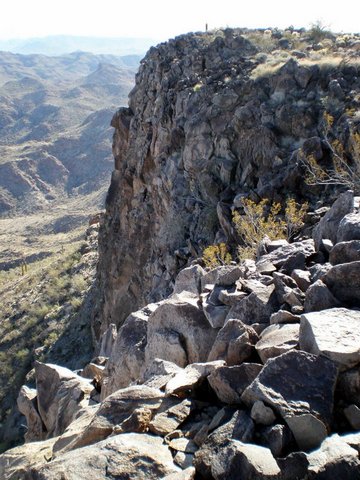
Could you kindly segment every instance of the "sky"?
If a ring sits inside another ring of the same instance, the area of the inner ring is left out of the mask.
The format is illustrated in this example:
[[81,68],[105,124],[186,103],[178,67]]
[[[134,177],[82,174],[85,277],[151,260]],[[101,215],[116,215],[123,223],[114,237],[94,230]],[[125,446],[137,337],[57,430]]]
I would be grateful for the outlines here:
[[284,28],[292,25],[296,28],[304,27],[309,28],[311,24],[318,21],[335,32],[360,32],[360,0],[344,0],[340,3],[329,0],[304,0],[297,2],[286,0],[248,0],[244,2],[240,0],[178,0],[174,3],[169,0],[87,0],[5,0],[1,6],[0,29],[0,39],[39,37],[62,34],[69,35],[105,37],[136,37],[153,38],[162,41],[182,33],[204,30],[206,22],[209,29],[224,27],[266,28],[270,26]]

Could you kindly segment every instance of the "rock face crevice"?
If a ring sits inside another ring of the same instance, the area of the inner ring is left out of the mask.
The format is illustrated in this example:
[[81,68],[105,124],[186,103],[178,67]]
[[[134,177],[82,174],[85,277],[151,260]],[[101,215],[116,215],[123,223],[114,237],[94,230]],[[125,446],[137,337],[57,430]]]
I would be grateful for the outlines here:
[[341,79],[342,103],[350,91],[356,89],[357,78],[350,67],[322,69],[317,65],[302,65],[292,58],[272,74],[256,76],[253,71],[258,64],[257,47],[234,30],[228,29],[220,34],[191,34],[182,36],[151,49],[143,60],[136,78],[136,84],[129,97],[129,107],[120,109],[113,117],[112,125],[115,129],[113,144],[115,166],[107,199],[107,211],[100,235],[99,288],[101,299],[94,326],[96,338],[113,322],[119,327],[130,312],[148,303],[164,298],[171,292],[175,276],[191,256],[199,255],[203,247],[221,239],[232,240],[231,209],[236,203],[236,195],[250,192],[258,198],[280,199],[289,194],[300,197],[312,195],[303,181],[297,153],[300,147],[308,154],[325,161],[328,155],[321,138],[321,124],[325,100],[337,94],[331,86],[337,78]]

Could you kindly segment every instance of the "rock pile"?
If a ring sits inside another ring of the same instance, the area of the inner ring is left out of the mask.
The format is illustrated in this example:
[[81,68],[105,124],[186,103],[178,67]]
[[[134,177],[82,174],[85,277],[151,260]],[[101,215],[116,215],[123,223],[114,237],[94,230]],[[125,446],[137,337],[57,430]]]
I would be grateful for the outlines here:
[[173,296],[131,314],[116,334],[112,325],[103,337],[101,352],[111,352],[109,358],[98,357],[78,375],[58,366],[36,363],[37,391],[22,387],[18,405],[27,418],[28,426],[27,443],[0,456],[0,477],[7,480],[21,478],[31,480],[127,478],[142,479],[265,479],[278,480],[339,478],[352,480],[360,478],[360,300],[359,296],[360,268],[359,238],[360,214],[353,207],[353,194],[349,191],[340,196],[314,229],[314,238],[291,243],[266,241],[256,261],[248,260],[238,265],[220,266],[208,271],[195,264],[181,271],[177,278]]

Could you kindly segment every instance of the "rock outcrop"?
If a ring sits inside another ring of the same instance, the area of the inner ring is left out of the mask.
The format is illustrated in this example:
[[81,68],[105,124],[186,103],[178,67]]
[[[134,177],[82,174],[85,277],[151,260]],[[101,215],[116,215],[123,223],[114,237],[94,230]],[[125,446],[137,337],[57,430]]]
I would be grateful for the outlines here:
[[[340,257],[345,263],[329,264],[340,244],[357,239],[341,235],[344,217],[356,218],[352,191],[345,192],[327,212],[325,221],[311,211],[304,235],[293,242],[264,240],[259,247],[256,259],[203,269],[199,259],[188,266],[188,257],[198,255],[200,246],[214,237],[236,240],[229,215],[239,192],[253,190],[263,197],[280,198],[297,178],[297,168],[282,140],[285,134],[298,141],[315,136],[323,88],[329,88],[329,77],[316,68],[301,66],[292,59],[270,77],[250,80],[256,47],[236,32],[227,29],[221,38],[198,34],[181,37],[150,51],[144,60],[128,107],[114,116],[116,169],[113,175],[102,233],[99,283],[105,294],[94,327],[95,337],[104,339],[102,353],[110,352],[109,358],[96,357],[82,374],[94,372],[93,384],[56,366],[36,364],[37,393],[23,389],[19,401],[29,420],[27,441],[39,434],[39,423],[44,425],[45,436],[57,435],[53,446],[47,440],[37,443],[33,460],[20,449],[0,455],[0,471],[6,480],[15,480],[19,474],[26,479],[85,478],[224,479],[310,480],[320,478],[360,479],[360,437],[357,431],[360,408],[359,376],[360,358],[356,342],[359,319],[356,288],[344,289],[349,270],[355,287],[359,284],[360,272],[352,255]],[[329,289],[325,308],[319,307],[315,299],[317,287]],[[306,143],[310,155],[312,144],[322,156],[321,140]],[[339,213],[339,205],[343,200],[348,207]],[[222,231],[213,220],[215,211]],[[311,226],[318,222],[312,237]],[[335,219],[328,230],[328,219]]]

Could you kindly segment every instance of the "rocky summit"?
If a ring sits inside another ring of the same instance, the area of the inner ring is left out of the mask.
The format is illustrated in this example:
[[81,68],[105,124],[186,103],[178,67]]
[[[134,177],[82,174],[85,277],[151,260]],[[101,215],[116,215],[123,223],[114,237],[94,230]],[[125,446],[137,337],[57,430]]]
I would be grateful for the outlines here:
[[[0,454],[0,477],[9,480],[101,479],[260,480],[360,479],[360,205],[358,176],[360,111],[359,38],[330,36],[318,39],[313,32],[228,30],[185,35],[151,49],[143,60],[127,108],[122,108],[113,116],[115,166],[100,229],[96,296],[91,320],[95,347],[94,359],[76,372],[55,364],[37,361],[34,366],[35,388],[21,387],[17,406],[27,421],[26,443]],[[269,234],[256,241],[255,251],[244,250],[244,229],[258,225],[259,218]],[[272,238],[270,228],[287,218],[287,233]],[[264,199],[272,204],[264,214],[249,216]],[[205,250],[210,244],[213,254],[211,262],[206,261]],[[306,206],[300,215],[292,200]]]

